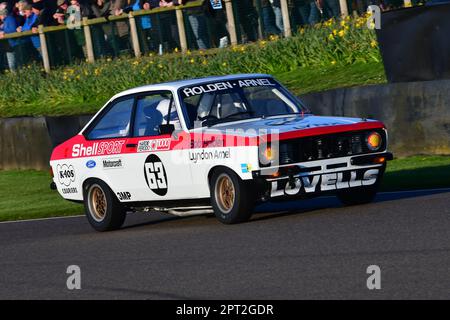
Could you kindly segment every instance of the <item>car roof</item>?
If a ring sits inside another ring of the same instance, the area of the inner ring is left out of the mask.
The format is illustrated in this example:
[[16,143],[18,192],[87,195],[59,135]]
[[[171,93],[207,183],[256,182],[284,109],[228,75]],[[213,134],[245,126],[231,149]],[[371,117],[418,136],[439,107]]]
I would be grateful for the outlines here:
[[160,83],[158,84],[146,85],[130,89],[127,90],[115,95],[112,100],[125,95],[134,94],[142,92],[158,90],[177,90],[182,87],[205,83],[206,82],[214,82],[227,81],[239,79],[258,78],[264,77],[265,78],[274,78],[270,75],[266,74],[233,74],[235,75],[219,76],[214,76],[184,80],[173,81]]

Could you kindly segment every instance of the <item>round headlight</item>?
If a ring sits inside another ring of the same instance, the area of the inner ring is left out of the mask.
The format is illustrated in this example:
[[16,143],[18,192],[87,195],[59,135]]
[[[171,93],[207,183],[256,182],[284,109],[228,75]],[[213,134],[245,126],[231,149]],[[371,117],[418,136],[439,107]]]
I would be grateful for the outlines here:
[[264,145],[266,146],[260,146],[259,151],[259,159],[261,164],[264,165],[268,165],[272,164],[277,157],[276,147],[275,149],[274,147],[269,145]]
[[382,144],[382,138],[380,134],[376,132],[371,132],[371,133],[367,135],[366,139],[367,147],[372,151],[377,151],[375,150],[381,149],[380,148]]

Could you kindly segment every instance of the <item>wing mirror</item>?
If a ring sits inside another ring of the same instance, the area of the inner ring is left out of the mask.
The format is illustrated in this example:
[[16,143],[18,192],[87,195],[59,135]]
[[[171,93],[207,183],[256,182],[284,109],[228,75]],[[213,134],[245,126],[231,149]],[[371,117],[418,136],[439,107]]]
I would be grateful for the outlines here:
[[172,124],[161,124],[159,127],[159,133],[162,135],[171,135],[175,130],[175,126]]

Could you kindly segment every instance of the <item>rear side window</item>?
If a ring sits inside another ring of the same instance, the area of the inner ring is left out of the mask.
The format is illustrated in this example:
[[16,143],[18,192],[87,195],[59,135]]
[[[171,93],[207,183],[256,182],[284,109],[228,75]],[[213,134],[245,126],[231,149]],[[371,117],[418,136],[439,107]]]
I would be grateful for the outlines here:
[[114,104],[104,116],[100,120],[90,132],[88,135],[88,139],[95,139],[114,138],[125,137],[129,135],[130,127],[130,121],[134,102],[134,98],[129,98],[114,103]]

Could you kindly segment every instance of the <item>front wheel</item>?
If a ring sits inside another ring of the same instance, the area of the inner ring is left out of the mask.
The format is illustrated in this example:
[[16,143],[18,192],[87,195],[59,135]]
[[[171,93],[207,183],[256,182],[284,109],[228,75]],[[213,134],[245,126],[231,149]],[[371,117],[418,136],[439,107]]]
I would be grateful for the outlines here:
[[213,174],[210,181],[211,201],[215,215],[219,221],[225,224],[233,224],[247,221],[252,215],[254,207],[254,198],[251,190],[248,184],[240,179],[233,171],[223,168],[225,169],[216,170]]
[[101,181],[95,181],[89,185],[85,190],[84,199],[85,211],[88,221],[95,230],[100,231],[107,231],[119,229],[124,223],[126,216],[126,211],[107,185]]
[[378,184],[371,186],[351,188],[344,191],[341,191],[336,194],[338,198],[344,205],[349,206],[356,205],[365,204],[369,203],[373,201],[378,191]]

